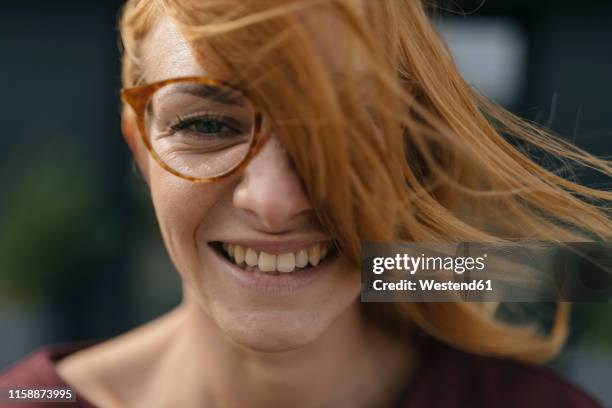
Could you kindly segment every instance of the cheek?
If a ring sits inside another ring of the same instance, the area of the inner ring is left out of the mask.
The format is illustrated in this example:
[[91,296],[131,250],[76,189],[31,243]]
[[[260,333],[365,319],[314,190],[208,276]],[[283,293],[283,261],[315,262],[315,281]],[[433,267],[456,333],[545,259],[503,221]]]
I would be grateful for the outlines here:
[[195,237],[198,227],[207,221],[221,194],[219,185],[211,184],[197,184],[180,178],[166,172],[162,169],[151,170],[150,186],[153,203],[163,238],[170,256],[181,275],[184,277],[197,266],[197,249]]

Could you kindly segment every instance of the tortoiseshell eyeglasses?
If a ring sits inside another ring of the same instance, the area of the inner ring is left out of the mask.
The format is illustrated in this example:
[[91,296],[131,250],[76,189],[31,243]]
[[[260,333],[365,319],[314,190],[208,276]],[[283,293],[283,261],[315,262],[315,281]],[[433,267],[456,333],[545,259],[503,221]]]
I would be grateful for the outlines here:
[[204,183],[214,182],[239,171],[246,166],[265,141],[264,134],[261,130],[262,115],[257,110],[245,91],[227,82],[204,77],[182,77],[121,90],[122,99],[135,111],[142,140],[150,153],[160,166],[176,176],[195,182]]

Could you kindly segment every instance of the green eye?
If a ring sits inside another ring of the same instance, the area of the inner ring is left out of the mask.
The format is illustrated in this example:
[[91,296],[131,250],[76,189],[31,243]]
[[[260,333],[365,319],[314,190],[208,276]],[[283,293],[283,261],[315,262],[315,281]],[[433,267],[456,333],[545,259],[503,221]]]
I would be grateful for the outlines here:
[[195,131],[208,134],[213,133],[220,133],[229,129],[229,128],[219,121],[211,119],[202,119],[195,121],[192,125]]
[[235,126],[227,125],[227,118],[215,118],[217,117],[207,115],[199,117],[187,119],[179,119],[179,121],[170,127],[175,131],[185,131],[193,133],[194,135],[207,136],[225,136],[239,133]]

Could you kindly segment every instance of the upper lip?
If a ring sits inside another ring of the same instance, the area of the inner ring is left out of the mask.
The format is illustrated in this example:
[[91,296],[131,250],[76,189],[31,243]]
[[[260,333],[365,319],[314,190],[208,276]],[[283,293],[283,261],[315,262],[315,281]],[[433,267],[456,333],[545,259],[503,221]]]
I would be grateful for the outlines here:
[[302,249],[307,249],[317,244],[330,242],[331,238],[324,236],[314,236],[310,237],[306,237],[285,239],[233,239],[229,238],[216,240],[219,242],[241,246],[259,251],[263,251],[272,254],[279,254],[291,252],[296,252]]

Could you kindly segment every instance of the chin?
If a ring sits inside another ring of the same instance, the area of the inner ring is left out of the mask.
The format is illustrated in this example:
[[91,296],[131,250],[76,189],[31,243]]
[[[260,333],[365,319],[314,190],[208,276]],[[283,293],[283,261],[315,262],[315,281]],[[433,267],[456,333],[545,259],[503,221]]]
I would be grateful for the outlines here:
[[342,322],[351,314],[346,312],[358,310],[358,302],[361,285],[358,274],[354,274],[349,280],[336,264],[319,279],[309,286],[287,293],[269,293],[239,285],[227,270],[207,265],[199,270],[208,272],[205,285],[194,288],[192,300],[200,305],[209,322],[214,324],[228,340],[249,350],[268,353],[278,353],[291,351],[306,347],[318,341],[333,329],[342,330]]
[[255,351],[269,353],[278,353],[290,351],[302,348],[317,340],[326,330],[333,319],[329,317],[322,319],[318,311],[313,310],[306,313],[291,311],[276,311],[248,312],[238,315],[234,314],[218,318],[213,318],[227,337],[244,348]]

